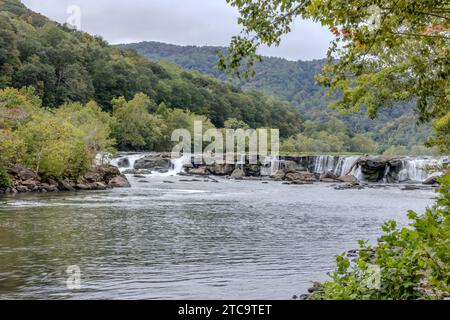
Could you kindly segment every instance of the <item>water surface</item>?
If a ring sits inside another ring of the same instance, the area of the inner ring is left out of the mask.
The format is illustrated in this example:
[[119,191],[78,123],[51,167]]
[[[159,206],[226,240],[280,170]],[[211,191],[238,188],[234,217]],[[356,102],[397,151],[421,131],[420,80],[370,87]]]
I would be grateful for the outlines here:
[[[381,189],[349,190],[338,191],[326,184],[302,185],[284,185],[279,182],[235,181],[220,179],[218,183],[201,181],[183,182],[184,177],[150,177],[145,184],[138,179],[130,177],[133,188],[94,192],[24,195],[0,198],[0,298],[6,299],[290,299],[294,294],[303,294],[313,281],[327,279],[326,273],[333,270],[334,257],[337,253],[356,248],[355,240],[366,239],[375,242],[380,233],[380,223],[392,217],[405,223],[405,213],[409,208],[420,212],[434,201],[432,190],[401,191],[399,187],[387,186]],[[80,266],[81,272],[81,290],[68,290],[66,286],[66,268],[72,265]]]

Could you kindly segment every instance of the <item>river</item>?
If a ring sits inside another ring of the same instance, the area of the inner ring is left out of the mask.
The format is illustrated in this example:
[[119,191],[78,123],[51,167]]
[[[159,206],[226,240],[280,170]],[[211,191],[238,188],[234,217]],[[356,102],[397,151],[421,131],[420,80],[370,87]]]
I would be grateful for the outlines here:
[[[382,188],[358,190],[336,190],[328,184],[318,183],[311,185],[284,185],[280,182],[238,181],[219,178],[217,183],[207,179],[188,182],[181,176],[155,176],[144,179],[129,177],[133,188],[94,192],[47,194],[34,194],[0,197],[0,299],[268,299],[289,299],[294,295],[304,294],[313,281],[327,279],[326,273],[333,270],[335,254],[358,247],[355,240],[367,239],[374,243],[381,232],[380,227],[383,221],[393,218],[405,223],[407,209],[413,209],[419,212],[432,203],[435,195],[431,190],[402,191],[399,186],[386,186]],[[69,290],[66,285],[67,267],[77,265],[81,271],[81,289]]]

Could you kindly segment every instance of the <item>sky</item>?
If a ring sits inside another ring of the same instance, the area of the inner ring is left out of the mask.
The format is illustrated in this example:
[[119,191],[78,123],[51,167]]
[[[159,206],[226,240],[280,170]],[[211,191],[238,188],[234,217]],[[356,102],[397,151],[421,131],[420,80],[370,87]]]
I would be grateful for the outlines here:
[[[236,9],[227,4],[225,0],[76,0],[22,0],[23,3],[31,9],[61,23],[67,22],[71,15],[68,9],[74,5],[80,8],[80,15],[81,29],[92,34],[99,35],[112,44],[126,43],[146,41],[157,41],[181,45],[198,45],[227,46],[232,36],[239,33],[240,27],[237,22],[238,13]],[[331,33],[320,25],[310,21],[297,20],[292,32],[284,37],[280,47],[270,48],[261,48],[260,53],[267,56],[277,56],[292,60],[308,60],[324,58],[329,44],[332,38]]]

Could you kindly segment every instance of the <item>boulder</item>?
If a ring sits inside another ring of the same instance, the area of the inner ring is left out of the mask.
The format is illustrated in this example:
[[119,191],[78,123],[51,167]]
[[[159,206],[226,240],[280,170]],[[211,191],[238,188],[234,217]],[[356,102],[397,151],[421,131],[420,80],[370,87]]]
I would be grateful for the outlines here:
[[75,189],[69,181],[65,180],[58,182],[58,189],[61,191],[74,191]]
[[194,175],[209,175],[210,173],[206,166],[199,166],[201,167],[193,168],[188,170],[188,173]]
[[15,189],[20,193],[28,192],[30,191],[27,187],[23,186],[17,186]]
[[101,182],[95,182],[93,185],[93,189],[98,190],[104,190],[108,189],[108,186]]
[[18,177],[22,180],[32,180],[30,179],[36,180],[38,179],[38,175],[34,172],[30,170],[26,169],[24,169],[19,172]]
[[321,174],[319,180],[325,182],[336,182],[338,180],[338,176],[332,172],[330,171],[324,172],[326,173]]
[[222,176],[225,175],[231,175],[234,169],[234,166],[229,164],[220,164],[214,163],[216,164],[207,167],[207,168],[211,174]]
[[243,179],[246,175],[245,171],[241,169],[235,169],[232,173],[230,177],[230,178],[235,179]]
[[110,180],[108,184],[110,187],[119,188],[126,188],[131,187],[130,183],[124,175],[119,175]]
[[76,184],[75,188],[78,190],[91,190],[92,187],[90,185],[82,183],[77,183],[79,184]]
[[339,181],[346,183],[356,183],[359,181],[352,175],[346,175],[348,176],[343,176],[338,178]]
[[167,169],[167,170],[171,168],[171,163],[170,156],[162,155],[150,155],[138,160],[137,159],[134,165],[134,169],[139,169],[160,170]]
[[282,170],[277,171],[274,175],[269,176],[273,179],[277,181],[280,181],[284,179],[286,175],[286,173]]
[[315,175],[312,173],[305,171],[289,171],[291,172],[287,172],[285,176],[285,179],[289,181],[304,181],[308,182],[316,181]]
[[119,168],[126,168],[130,166],[130,162],[128,158],[123,158],[118,160],[117,164]]
[[39,186],[41,190],[45,190],[47,192],[54,192],[58,191],[58,189],[57,185],[51,184],[43,183]]
[[436,176],[432,176],[428,178],[422,182],[422,184],[427,185],[432,185],[439,184],[438,179],[440,177]]

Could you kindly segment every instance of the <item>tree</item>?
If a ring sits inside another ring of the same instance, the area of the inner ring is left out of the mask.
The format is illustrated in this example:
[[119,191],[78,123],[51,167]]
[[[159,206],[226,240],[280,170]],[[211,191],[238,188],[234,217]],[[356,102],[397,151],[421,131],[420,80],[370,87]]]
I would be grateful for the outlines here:
[[[446,115],[450,107],[449,99],[450,55],[449,17],[450,7],[448,1],[436,0],[418,2],[389,0],[384,2],[369,0],[298,0],[294,1],[278,0],[226,0],[238,9],[241,16],[238,20],[243,27],[241,35],[233,37],[227,55],[221,55],[219,67],[234,75],[247,77],[251,75],[253,66],[260,58],[256,52],[261,43],[270,46],[280,44],[282,36],[290,32],[295,18],[300,17],[317,21],[330,28],[336,39],[331,43],[328,55],[328,62],[318,79],[320,83],[330,88],[330,92],[339,91],[342,97],[333,105],[344,112],[355,112],[366,106],[370,116],[375,117],[379,109],[394,105],[397,101],[415,101],[422,122],[440,118]],[[376,22],[371,26],[371,20]]]
[[37,173],[57,178],[70,177],[77,178],[85,172],[92,164],[92,155],[89,154],[84,141],[84,132],[68,122],[58,118],[49,112],[46,112],[33,116],[32,120],[19,127],[16,133],[19,138],[23,141],[25,146],[24,163],[30,168]]
[[113,134],[116,139],[119,148],[123,150],[131,149],[132,150],[153,150],[162,136],[161,129],[164,125],[159,117],[152,115],[148,112],[151,102],[148,96],[142,93],[137,93],[132,100],[128,101],[123,97],[112,100],[113,110],[113,115],[115,118],[115,122],[113,125]]

